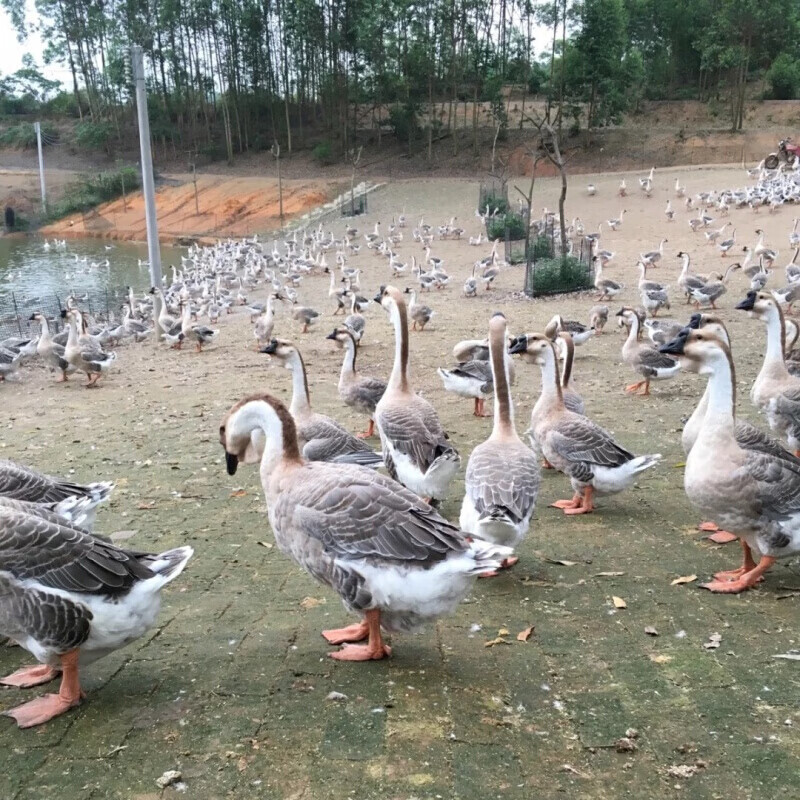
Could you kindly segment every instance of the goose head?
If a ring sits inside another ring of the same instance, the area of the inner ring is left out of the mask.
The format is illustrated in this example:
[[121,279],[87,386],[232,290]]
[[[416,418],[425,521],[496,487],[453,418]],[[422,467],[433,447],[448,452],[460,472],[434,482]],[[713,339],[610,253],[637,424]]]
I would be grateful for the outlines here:
[[686,327],[682,329],[674,339],[668,343],[659,347],[659,352],[679,357],[682,365],[686,370],[704,375],[713,373],[716,367],[724,362],[728,362],[732,370],[732,361],[729,346],[713,332],[709,330]]
[[296,451],[296,430],[291,416],[282,403],[270,395],[265,394],[250,396],[233,405],[222,419],[219,430],[219,440],[225,452],[227,473],[234,476],[240,463],[250,464],[260,462],[264,450],[267,437],[265,422],[272,428],[282,431],[285,440],[287,433],[291,432],[294,437],[294,447]]
[[780,313],[779,306],[774,296],[770,293],[751,290],[747,293],[746,297],[734,307],[738,310],[745,310],[751,318],[759,319],[765,321],[772,315]]
[[325,338],[328,340],[335,341],[340,349],[344,346],[348,339],[353,340],[353,335],[346,327],[335,327]]
[[541,366],[545,364],[547,355],[548,349],[552,352],[553,342],[545,333],[529,333],[519,335],[512,340],[508,352],[511,354],[521,354],[528,363],[533,363]]
[[260,352],[276,359],[287,369],[293,369],[297,361],[298,351],[294,345],[288,340],[273,338],[265,347],[261,348]]

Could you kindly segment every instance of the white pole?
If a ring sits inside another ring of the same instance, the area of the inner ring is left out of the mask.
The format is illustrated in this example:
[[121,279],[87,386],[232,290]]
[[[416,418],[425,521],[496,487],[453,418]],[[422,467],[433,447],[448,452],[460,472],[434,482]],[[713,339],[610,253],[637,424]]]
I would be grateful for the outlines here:
[[41,196],[42,212],[46,214],[46,192],[44,168],[43,150],[41,134],[41,124],[37,120],[34,124],[37,140],[38,155],[40,186]]
[[162,275],[157,223],[153,169],[147,101],[142,48],[134,44],[131,48],[133,78],[135,83],[139,130],[143,192],[145,204],[146,225],[148,245],[148,253],[151,283],[153,287],[162,288]]

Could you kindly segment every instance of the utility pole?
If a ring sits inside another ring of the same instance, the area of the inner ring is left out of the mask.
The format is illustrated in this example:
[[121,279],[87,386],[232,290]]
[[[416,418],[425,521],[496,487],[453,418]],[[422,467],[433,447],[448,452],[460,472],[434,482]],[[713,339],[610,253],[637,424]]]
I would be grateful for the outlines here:
[[281,158],[280,153],[280,145],[276,139],[271,149],[271,150],[273,156],[277,162],[279,190],[279,210],[281,227],[283,226],[284,220],[282,188]]
[[147,99],[142,48],[135,44],[131,49],[132,68],[136,94],[139,130],[143,192],[145,207],[146,225],[148,245],[148,254],[151,282],[152,287],[162,288],[162,276],[160,250],[158,235],[153,169]]
[[195,203],[196,215],[199,216],[200,212],[199,208],[198,191],[197,185],[196,164],[195,160],[193,159],[191,164],[193,177],[194,191],[194,197]]
[[47,210],[46,203],[46,192],[44,168],[43,149],[41,133],[41,124],[37,120],[34,124],[37,140],[39,171],[42,209],[43,214],[46,214]]

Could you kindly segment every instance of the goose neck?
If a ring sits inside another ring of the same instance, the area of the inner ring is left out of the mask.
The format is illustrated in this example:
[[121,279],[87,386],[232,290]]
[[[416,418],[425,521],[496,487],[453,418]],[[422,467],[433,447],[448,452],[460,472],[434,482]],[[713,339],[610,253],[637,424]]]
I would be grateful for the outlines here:
[[409,392],[408,371],[409,348],[407,311],[405,303],[401,302],[392,304],[390,313],[395,335],[395,353],[393,367],[388,386],[396,391]]
[[563,396],[558,371],[558,366],[554,346],[551,342],[544,351],[544,360],[541,365],[542,385],[542,396],[548,401],[563,405]]
[[292,397],[289,411],[294,418],[311,412],[311,406],[305,365],[302,357],[299,352],[295,352],[287,364],[292,372]]
[[785,371],[784,355],[785,339],[785,325],[783,315],[780,309],[773,305],[770,309],[766,318],[767,336],[767,345],[765,357],[765,366],[768,364],[772,366],[781,365]]
[[494,410],[492,438],[504,438],[515,437],[513,406],[510,393],[508,366],[508,358],[505,339],[505,325],[502,329],[492,330],[489,343],[494,392]]

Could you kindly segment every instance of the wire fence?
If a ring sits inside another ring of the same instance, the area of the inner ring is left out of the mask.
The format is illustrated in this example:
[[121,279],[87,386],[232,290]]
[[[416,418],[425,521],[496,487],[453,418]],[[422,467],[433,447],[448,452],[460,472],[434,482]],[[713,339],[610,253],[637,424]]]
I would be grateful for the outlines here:
[[530,241],[526,258],[525,284],[524,289],[527,295],[534,297],[578,291],[590,288],[594,281],[594,272],[591,241],[585,237],[568,239],[566,253],[562,245],[560,229],[553,218],[549,218],[542,224],[537,225],[530,231]]
[[119,318],[121,306],[127,298],[127,288],[117,287],[109,287],[85,291],[75,289],[65,293],[48,293],[40,296],[28,297],[11,292],[7,295],[0,296],[0,341],[10,337],[18,337],[27,338],[38,333],[38,324],[30,318],[35,313],[42,313],[48,320],[48,325],[52,334],[58,333],[64,325],[61,315],[62,310],[66,308],[68,298],[73,298],[76,305],[96,323],[108,322]]

